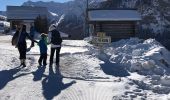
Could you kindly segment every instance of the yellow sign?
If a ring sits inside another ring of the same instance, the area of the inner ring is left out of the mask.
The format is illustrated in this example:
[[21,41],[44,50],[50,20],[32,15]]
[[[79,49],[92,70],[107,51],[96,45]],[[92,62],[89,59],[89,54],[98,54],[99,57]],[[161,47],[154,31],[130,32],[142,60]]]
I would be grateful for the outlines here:
[[98,32],[97,35],[97,37],[104,38],[102,37],[106,37],[106,33],[104,32]]

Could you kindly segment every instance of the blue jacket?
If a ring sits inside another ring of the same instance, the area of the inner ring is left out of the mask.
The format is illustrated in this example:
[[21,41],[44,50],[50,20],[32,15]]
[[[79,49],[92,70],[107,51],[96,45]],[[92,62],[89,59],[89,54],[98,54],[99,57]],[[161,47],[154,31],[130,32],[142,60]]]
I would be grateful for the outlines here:
[[40,49],[40,53],[42,54],[47,53],[47,43],[45,39],[41,39],[38,44]]

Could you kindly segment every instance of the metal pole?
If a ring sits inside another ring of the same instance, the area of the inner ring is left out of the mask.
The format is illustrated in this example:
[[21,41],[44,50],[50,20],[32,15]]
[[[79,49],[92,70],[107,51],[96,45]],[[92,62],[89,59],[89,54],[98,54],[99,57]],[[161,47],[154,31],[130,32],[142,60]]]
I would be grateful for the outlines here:
[[86,5],[87,4],[86,6],[88,10],[88,0],[87,1]]
[[86,5],[86,29],[85,27],[86,31],[85,30],[86,34],[85,32],[86,36],[89,35],[89,31],[88,18],[88,4],[89,0],[87,0]]

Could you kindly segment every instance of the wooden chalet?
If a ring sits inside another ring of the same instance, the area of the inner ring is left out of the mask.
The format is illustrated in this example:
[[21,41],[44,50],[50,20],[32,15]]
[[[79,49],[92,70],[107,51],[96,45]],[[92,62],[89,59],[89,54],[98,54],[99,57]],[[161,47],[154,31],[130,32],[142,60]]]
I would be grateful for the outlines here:
[[107,36],[111,36],[112,41],[116,40],[121,39],[127,38],[135,36],[137,28],[137,22],[141,20],[141,16],[140,15],[137,11],[138,10],[132,9],[98,9],[88,9],[87,12],[87,20],[89,27],[89,34],[93,35],[91,36],[96,36],[98,32],[102,32],[106,33]]

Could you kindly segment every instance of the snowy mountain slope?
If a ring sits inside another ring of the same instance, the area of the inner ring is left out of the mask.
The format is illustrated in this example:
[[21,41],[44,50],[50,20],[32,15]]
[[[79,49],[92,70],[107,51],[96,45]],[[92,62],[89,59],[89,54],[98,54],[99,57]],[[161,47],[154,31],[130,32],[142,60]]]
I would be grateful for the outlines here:
[[[154,37],[158,35],[156,34],[161,34],[165,35],[161,38],[166,37],[167,37],[167,35],[170,30],[169,31],[170,22],[169,18],[170,14],[169,9],[170,2],[167,0],[154,0],[150,1],[146,0],[116,0],[92,0],[90,1],[89,2],[89,7],[94,8],[137,8],[138,10],[142,15],[141,27],[139,27],[139,33],[144,33],[145,37]],[[59,17],[64,14],[67,16],[66,18],[68,20],[66,21],[61,25],[65,27],[60,27],[64,32],[66,28],[66,33],[74,34],[78,35],[77,32],[80,34],[81,33],[83,32],[83,24],[85,21],[85,16],[86,0],[74,0],[76,1],[72,1],[64,3],[46,2],[33,2],[29,1],[24,3],[23,5],[28,6],[26,5],[39,6],[44,6],[48,8],[49,10],[50,11],[59,15],[58,18]],[[76,17],[74,18],[76,19],[72,19],[72,16]],[[82,34],[79,36],[82,37]],[[169,36],[168,34],[168,38],[170,38]],[[168,44],[162,43],[166,45]],[[56,19],[58,20],[60,18]]]
[[82,1],[78,0],[74,0],[76,1],[71,1],[63,3],[53,2],[54,1],[48,2],[44,2],[40,1],[38,2],[34,2],[30,1],[23,3],[23,6],[40,6],[47,7],[49,11],[57,14],[58,16],[59,14],[59,17],[64,14],[67,15],[67,13],[71,13],[70,14],[72,13],[76,15],[77,16],[81,16],[81,15],[85,9],[86,0],[80,0]]
[[168,0],[118,0],[108,0],[105,2],[101,3],[101,8],[135,8],[141,13],[142,17],[142,22],[141,20],[139,24],[138,31],[139,35],[138,36],[142,38],[155,38],[160,42],[167,48],[170,50],[170,34],[169,36],[170,28],[170,8],[170,1]]
[[[51,1],[52,2],[41,2],[43,1],[36,2],[28,1],[24,3],[23,2],[23,6],[40,6],[47,7],[52,16],[51,15],[51,19],[54,21],[50,21],[54,23],[59,20],[59,18],[63,15],[65,15],[64,20],[59,27],[60,30],[66,33],[71,34],[72,34],[72,39],[82,39],[83,37],[83,23],[85,23],[85,14],[86,4],[86,0],[73,0],[75,1],[71,1],[63,3],[59,3]],[[89,0],[89,3],[90,7],[97,6],[98,6],[99,2],[105,1],[103,0]],[[58,16],[53,16],[55,12]]]
[[[0,92],[0,99],[2,100],[6,99],[11,100],[35,100],[33,99],[40,100],[44,99],[53,100],[104,100],[118,100],[116,99],[127,100],[131,99],[138,100],[146,100],[144,99],[153,100],[165,100],[170,99],[170,79],[169,81],[170,69],[169,58],[170,52],[168,51],[161,45],[156,41],[152,39],[145,40],[141,40],[136,38],[123,40],[104,46],[105,49],[100,49],[88,43],[88,41],[78,40],[64,40],[62,44],[60,68],[58,69],[46,67],[37,67],[38,64],[37,61],[39,57],[39,50],[38,46],[33,47],[30,52],[27,53],[27,68],[22,68],[18,67],[19,63],[18,54],[17,48],[13,47],[10,42],[12,36],[0,36]],[[28,46],[30,45],[30,41],[28,41]],[[50,52],[48,49],[48,55]]]
[[163,33],[169,30],[170,23],[169,16],[170,16],[169,13],[170,13],[169,10],[170,2],[167,0],[130,0],[126,1],[128,0],[124,0],[117,2],[119,1],[114,1],[108,0],[108,2],[107,0],[103,6],[104,7],[111,7],[109,8],[113,7],[124,8],[122,7],[129,8],[137,8],[138,10],[142,15],[142,19],[143,18],[141,25],[142,23],[142,29],[151,30],[151,32],[156,33],[154,34]]

